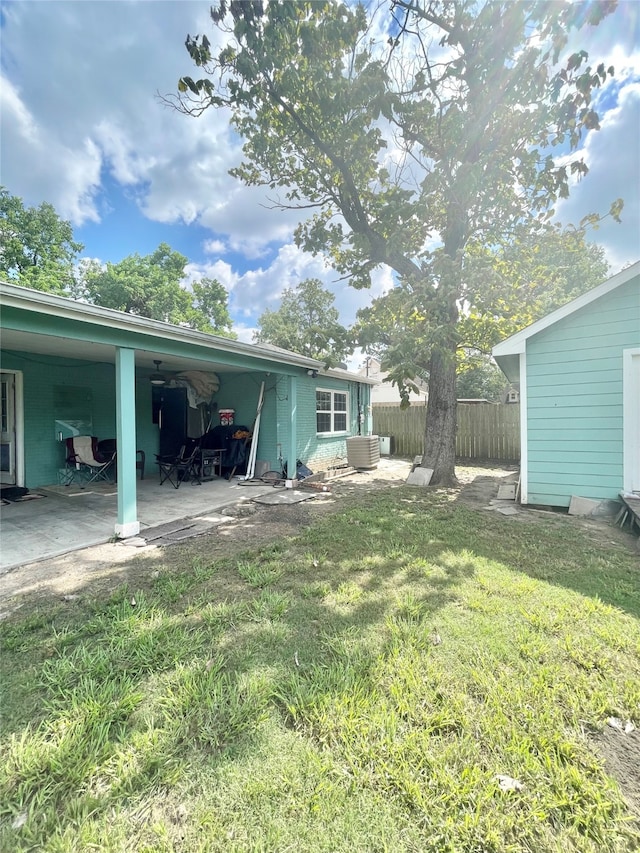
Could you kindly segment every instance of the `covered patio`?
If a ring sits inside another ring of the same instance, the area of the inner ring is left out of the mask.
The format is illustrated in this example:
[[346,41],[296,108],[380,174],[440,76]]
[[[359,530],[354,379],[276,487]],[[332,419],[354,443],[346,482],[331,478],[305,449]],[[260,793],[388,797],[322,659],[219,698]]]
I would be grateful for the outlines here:
[[[117,509],[117,485],[99,484],[82,491],[76,488],[65,490],[64,486],[43,487],[32,490],[34,498],[5,504],[0,511],[0,575],[27,563],[48,559],[69,552],[111,541],[114,537],[114,520]],[[224,508],[274,490],[270,485],[243,485],[238,478],[231,481],[221,478],[204,481],[199,486],[186,481],[176,490],[167,482],[161,486],[156,472],[150,472],[150,476],[136,482],[137,504],[141,538],[145,538],[145,531],[186,519],[193,521],[199,532],[215,527],[224,517]]]

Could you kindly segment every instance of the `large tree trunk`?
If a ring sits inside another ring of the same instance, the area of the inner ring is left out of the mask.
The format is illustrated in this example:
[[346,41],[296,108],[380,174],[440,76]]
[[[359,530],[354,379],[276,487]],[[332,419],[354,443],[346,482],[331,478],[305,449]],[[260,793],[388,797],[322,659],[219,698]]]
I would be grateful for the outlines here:
[[431,484],[435,485],[452,486],[457,484],[455,473],[456,411],[456,367],[455,352],[448,352],[442,349],[434,349],[430,361],[429,390],[427,406],[424,451],[422,459],[422,467],[433,469]]

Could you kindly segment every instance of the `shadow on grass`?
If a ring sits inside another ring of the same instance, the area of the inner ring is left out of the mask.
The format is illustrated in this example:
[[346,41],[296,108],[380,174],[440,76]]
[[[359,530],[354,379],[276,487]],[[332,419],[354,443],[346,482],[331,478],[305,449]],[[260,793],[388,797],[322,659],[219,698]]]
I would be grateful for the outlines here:
[[[2,627],[4,665],[23,686],[7,730],[16,736],[5,748],[7,758],[2,772],[3,830],[13,849],[72,831],[79,821],[105,819],[112,809],[186,779],[192,761],[204,760],[211,773],[238,755],[260,750],[264,723],[276,709],[293,728],[306,708],[349,690],[366,692],[374,679],[376,663],[410,640],[426,656],[437,643],[438,612],[456,600],[458,587],[474,577],[478,557],[500,562],[509,569],[607,601],[639,615],[637,588],[631,593],[632,565],[623,554],[593,551],[563,524],[519,524],[455,504],[448,493],[400,488],[390,496],[370,494],[346,510],[321,520],[299,537],[242,554],[242,574],[235,559],[207,562],[205,539],[201,556],[188,571],[166,572],[147,590],[120,588],[108,602],[79,601],[74,610],[21,619],[19,613]],[[20,837],[8,828],[19,812],[27,812],[27,822]]]
[[587,520],[564,513],[540,513],[525,507],[518,507],[519,515],[503,517],[483,508],[498,494],[494,478],[479,477],[463,489],[461,494],[454,502],[456,506],[465,506],[469,494],[478,514],[478,524],[472,547],[475,553],[503,564],[532,578],[567,588],[623,610],[636,617],[640,617],[640,559],[634,551],[635,542],[631,534],[623,534],[607,519]]
[[[422,624],[429,633],[438,610],[455,598],[455,586],[473,573],[472,561],[454,556],[439,528],[451,518],[451,509],[434,510],[431,533],[412,543],[413,512],[402,504],[394,517],[375,501],[325,520],[294,541],[268,546],[254,554],[257,578],[265,583],[252,585],[240,578],[234,559],[210,564],[200,558],[196,568],[175,576],[165,572],[148,591],[121,587],[108,602],[81,598],[71,610],[59,608],[22,619],[19,613],[2,626],[4,666],[23,684],[5,721],[5,737],[14,731],[2,774],[4,832],[20,811],[30,816],[19,837],[35,845],[91,816],[92,821],[133,797],[139,798],[183,778],[195,753],[203,753],[212,770],[236,754],[260,748],[261,724],[274,709],[274,699],[283,707],[295,701],[295,690],[325,674],[322,690],[338,689],[350,671],[365,686],[376,650],[382,652],[391,632]],[[253,577],[245,556],[243,574]],[[19,838],[9,836],[15,850]]]

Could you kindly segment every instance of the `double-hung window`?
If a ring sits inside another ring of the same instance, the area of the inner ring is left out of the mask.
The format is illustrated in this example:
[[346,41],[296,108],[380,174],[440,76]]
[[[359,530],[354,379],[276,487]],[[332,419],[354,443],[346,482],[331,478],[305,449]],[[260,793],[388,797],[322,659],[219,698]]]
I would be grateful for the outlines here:
[[323,434],[343,433],[347,431],[348,392],[318,389],[316,393],[316,418],[317,434]]

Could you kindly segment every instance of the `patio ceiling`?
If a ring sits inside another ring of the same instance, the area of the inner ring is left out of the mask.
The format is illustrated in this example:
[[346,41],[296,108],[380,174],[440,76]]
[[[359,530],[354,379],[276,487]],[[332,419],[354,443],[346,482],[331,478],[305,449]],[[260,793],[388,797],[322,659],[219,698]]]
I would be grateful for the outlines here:
[[[93,342],[85,342],[63,337],[57,337],[23,331],[2,329],[2,345],[3,349],[71,359],[78,359],[115,365],[116,350],[114,346]],[[168,373],[190,370],[208,370],[229,373],[246,371],[239,368],[213,361],[173,356],[169,356],[162,352],[142,349],[136,349],[136,369],[155,371],[154,359],[162,360],[161,371]]]

